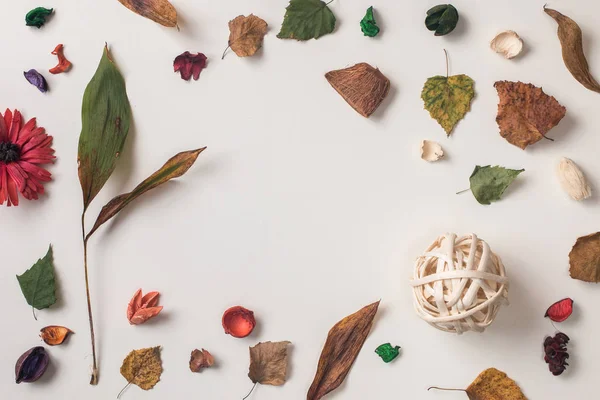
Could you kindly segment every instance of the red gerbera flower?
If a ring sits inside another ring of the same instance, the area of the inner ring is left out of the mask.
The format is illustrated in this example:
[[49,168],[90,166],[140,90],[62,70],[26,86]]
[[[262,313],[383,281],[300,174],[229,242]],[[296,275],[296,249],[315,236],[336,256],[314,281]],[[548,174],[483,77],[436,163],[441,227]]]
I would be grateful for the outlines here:
[[51,173],[38,165],[52,163],[55,158],[54,151],[51,147],[53,137],[45,134],[45,129],[41,127],[36,127],[36,119],[33,118],[23,125],[21,113],[16,109],[13,114],[8,108],[3,116],[0,112],[0,206],[6,202],[8,206],[19,204],[18,191],[27,200],[38,199],[38,194],[44,194],[43,182],[51,181]]

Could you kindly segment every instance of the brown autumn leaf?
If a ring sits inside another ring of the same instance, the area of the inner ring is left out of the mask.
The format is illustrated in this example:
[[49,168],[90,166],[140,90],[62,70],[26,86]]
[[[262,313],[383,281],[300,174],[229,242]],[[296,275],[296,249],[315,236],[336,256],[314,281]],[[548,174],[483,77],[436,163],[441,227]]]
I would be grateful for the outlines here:
[[542,89],[530,84],[520,82],[498,81],[494,85],[500,98],[496,120],[500,129],[500,135],[512,144],[523,149],[545,137],[548,131],[558,124],[565,115],[566,109],[555,98],[544,93]]
[[574,279],[578,279],[587,282],[592,282],[596,283],[600,282],[600,231],[586,236],[579,237],[569,254],[570,270],[570,276]]
[[288,362],[287,357],[287,351],[288,345],[292,342],[286,341],[270,342],[259,343],[255,346],[249,348],[250,352],[250,364],[248,376],[254,384],[258,383],[278,386],[282,385],[286,382],[287,366]]
[[40,336],[45,343],[51,346],[59,345],[62,344],[69,335],[74,332],[63,326],[59,326],[54,325],[50,326],[46,326],[40,330]]
[[582,31],[578,24],[570,18],[557,11],[544,6],[545,13],[552,17],[558,24],[558,35],[561,46],[563,60],[567,68],[574,78],[585,87],[590,90],[600,93],[600,85],[590,73],[588,63],[583,50]]
[[[246,16],[240,15],[229,22],[229,26],[230,34],[228,44],[228,48],[230,48],[240,57],[245,57],[254,55],[258,49],[260,49],[262,45],[264,36],[266,35],[268,25],[264,20],[252,14]],[[225,55],[226,49],[221,59],[223,59]]]
[[90,237],[100,226],[112,218],[130,203],[145,193],[170,180],[181,176],[187,172],[195,162],[199,154],[207,148],[205,147],[198,149],[179,153],[170,159],[157,171],[137,186],[132,192],[123,194],[114,198],[103,207],[93,227],[87,235],[86,239]]
[[168,27],[177,27],[177,12],[173,5],[167,0],[117,0],[122,4],[133,12],[162,25]]
[[159,345],[158,347],[147,348],[131,351],[124,360],[120,370],[122,376],[126,379],[128,383],[126,387],[132,384],[138,385],[141,389],[146,390],[152,389],[159,381],[163,371]]
[[316,374],[307,395],[307,400],[318,400],[341,385],[350,370],[364,343],[371,329],[380,302],[377,301],[346,317],[333,326],[330,331],[320,357]]
[[210,352],[204,349],[201,350],[195,349],[191,352],[189,364],[189,367],[192,372],[200,372],[204,368],[208,368],[214,365],[214,358]]
[[367,118],[378,108],[388,94],[390,87],[390,80],[378,69],[373,67],[367,63],[360,63],[351,67],[330,71],[325,74],[326,79],[331,85],[353,109],[363,116]]
[[503,372],[495,368],[488,368],[479,374],[477,378],[469,385],[467,389],[452,389],[436,387],[430,387],[429,389],[458,391],[462,391],[466,392],[470,400],[527,400],[520,388],[515,381],[510,378]]

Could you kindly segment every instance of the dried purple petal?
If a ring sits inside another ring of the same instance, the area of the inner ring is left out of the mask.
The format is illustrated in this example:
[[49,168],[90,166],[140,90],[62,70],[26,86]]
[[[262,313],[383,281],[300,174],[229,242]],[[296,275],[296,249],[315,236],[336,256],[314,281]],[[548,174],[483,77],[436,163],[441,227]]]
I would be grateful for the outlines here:
[[43,93],[47,92],[48,88],[47,83],[45,79],[39,72],[34,69],[30,69],[29,71],[23,73],[28,82],[35,86]]
[[174,68],[174,72],[180,72],[181,78],[187,81],[193,76],[194,80],[198,80],[201,70],[205,68],[207,64],[207,57],[202,53],[192,54],[188,51],[187,51],[176,57],[173,64]]
[[16,383],[18,384],[22,382],[33,382],[39,379],[45,372],[49,363],[49,357],[44,348],[40,346],[36,346],[25,352],[18,360],[15,366]]

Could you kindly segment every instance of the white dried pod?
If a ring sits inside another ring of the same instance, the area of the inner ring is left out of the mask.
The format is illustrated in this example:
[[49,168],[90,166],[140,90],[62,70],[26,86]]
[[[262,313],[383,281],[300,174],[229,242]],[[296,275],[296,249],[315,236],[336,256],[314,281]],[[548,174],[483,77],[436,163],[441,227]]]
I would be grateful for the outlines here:
[[423,140],[421,144],[421,158],[426,161],[430,162],[434,162],[440,160],[444,156],[444,152],[440,144],[434,141]]
[[498,34],[491,42],[490,45],[491,49],[497,53],[502,54],[505,58],[510,59],[515,57],[520,54],[523,48],[523,41],[516,32],[511,30],[507,30]]
[[577,165],[572,160],[563,157],[560,161],[557,167],[557,173],[561,186],[569,195],[572,199],[579,201],[591,197],[591,189],[583,173]]

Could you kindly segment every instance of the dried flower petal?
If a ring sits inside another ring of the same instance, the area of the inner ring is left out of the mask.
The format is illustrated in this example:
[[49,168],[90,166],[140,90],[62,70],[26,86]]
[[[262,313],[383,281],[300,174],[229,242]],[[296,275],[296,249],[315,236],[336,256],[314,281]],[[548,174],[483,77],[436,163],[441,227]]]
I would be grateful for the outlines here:
[[159,292],[150,292],[142,297],[142,293],[141,289],[138,289],[128,304],[127,313],[127,317],[131,325],[138,325],[143,323],[157,315],[162,311],[163,307],[155,305],[158,303]]
[[234,306],[225,311],[222,318],[222,325],[225,331],[225,333],[237,338],[242,338],[248,336],[253,330],[256,324],[256,323],[253,311],[252,311],[240,306]]
[[566,346],[570,339],[567,335],[559,331],[554,337],[546,337],[543,344],[544,352],[545,353],[544,360],[548,365],[550,372],[555,376],[561,375],[569,364],[566,361],[569,357]]
[[572,313],[573,309],[573,300],[569,298],[565,298],[551,305],[547,310],[544,317],[549,317],[552,321],[557,322],[562,322],[566,320]]
[[47,92],[48,88],[48,87],[47,83],[45,79],[39,72],[34,69],[30,69],[29,71],[23,73],[28,82],[34,86],[38,88],[39,91],[43,93]]
[[207,57],[202,53],[191,54],[189,51],[187,51],[176,57],[173,64],[174,68],[174,72],[180,72],[181,78],[184,80],[189,81],[193,75],[194,80],[198,80],[200,73],[202,69],[206,68],[207,62]]
[[491,49],[497,53],[501,54],[507,59],[511,59],[515,57],[520,54],[523,48],[523,41],[516,32],[511,30],[507,30],[498,34],[491,42],[490,45]]
[[44,341],[47,344],[51,346],[58,345],[62,344],[69,335],[74,332],[67,328],[63,326],[57,326],[54,325],[50,326],[46,326],[40,330],[40,336]]
[[569,195],[572,199],[579,201],[589,198],[591,195],[591,189],[583,173],[577,165],[572,160],[563,157],[559,163],[557,169],[557,173],[561,186]]
[[58,44],[55,49],[50,53],[58,57],[58,64],[54,67],[49,70],[50,73],[55,74],[65,72],[70,69],[71,65],[72,65],[70,61],[65,58],[64,53],[64,48],[63,44]]
[[423,140],[421,144],[421,158],[426,161],[431,162],[435,162],[444,157],[444,152],[440,144],[434,141]]
[[204,368],[208,368],[214,365],[214,358],[211,353],[204,349],[200,350],[196,349],[191,352],[191,355],[189,363],[189,367],[192,372],[200,372]]
[[46,19],[53,11],[53,9],[47,9],[43,7],[38,7],[33,9],[26,14],[25,20],[27,26],[34,26],[40,28],[46,23]]
[[40,346],[36,346],[25,352],[17,361],[15,367],[16,383],[18,384],[22,382],[33,382],[39,379],[45,372],[49,363],[49,357],[44,348]]

